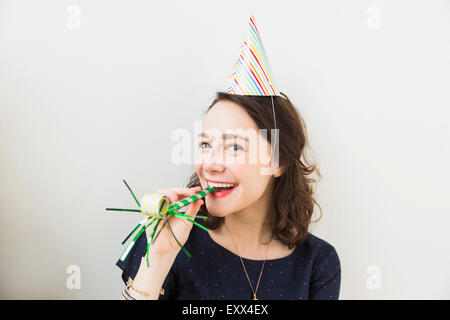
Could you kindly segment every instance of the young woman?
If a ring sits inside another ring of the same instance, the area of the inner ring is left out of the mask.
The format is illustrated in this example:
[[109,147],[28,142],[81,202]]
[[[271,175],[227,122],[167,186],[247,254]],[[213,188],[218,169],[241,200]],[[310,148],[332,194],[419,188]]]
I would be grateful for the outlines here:
[[[208,216],[205,221],[197,220],[212,231],[207,232],[179,218],[169,217],[172,228],[177,238],[192,255],[190,259],[184,254],[168,229],[164,229],[149,250],[149,268],[143,256],[149,234],[141,236],[124,262],[118,260],[117,264],[123,271],[122,278],[129,286],[123,293],[124,299],[285,299],[338,299],[341,279],[340,263],[336,250],[332,245],[308,232],[316,202],[313,196],[314,172],[320,176],[315,166],[308,163],[305,156],[307,144],[306,129],[302,118],[287,96],[246,96],[219,92],[205,115],[199,147],[199,160],[186,188],[177,188],[157,191],[166,195],[172,203],[188,196],[208,186],[215,186],[215,193],[188,206],[186,214]],[[278,145],[279,151],[278,162],[273,164],[271,129],[274,129],[273,106],[276,110],[276,122],[279,133]],[[279,169],[272,175],[266,174],[269,167],[275,165]]]

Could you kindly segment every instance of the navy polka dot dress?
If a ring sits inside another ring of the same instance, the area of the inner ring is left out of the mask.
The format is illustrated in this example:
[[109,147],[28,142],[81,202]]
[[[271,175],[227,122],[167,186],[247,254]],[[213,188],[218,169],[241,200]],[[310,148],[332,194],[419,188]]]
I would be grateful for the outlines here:
[[[214,241],[205,230],[194,226],[184,247],[190,252],[193,258],[188,258],[182,250],[178,254],[163,284],[164,294],[160,294],[159,300],[213,300],[217,299],[230,300],[251,300],[253,295],[239,257]],[[302,245],[298,245],[290,255],[278,259],[266,260],[257,293],[258,300],[293,300],[318,299],[337,300],[339,296],[341,276],[340,260],[334,247],[325,241],[309,233],[307,238]],[[133,280],[137,272],[147,244],[145,231],[140,237],[127,257],[123,262],[119,260],[116,265],[123,270],[122,278],[125,283],[130,276]],[[242,258],[254,289],[257,284],[263,260],[253,260]]]

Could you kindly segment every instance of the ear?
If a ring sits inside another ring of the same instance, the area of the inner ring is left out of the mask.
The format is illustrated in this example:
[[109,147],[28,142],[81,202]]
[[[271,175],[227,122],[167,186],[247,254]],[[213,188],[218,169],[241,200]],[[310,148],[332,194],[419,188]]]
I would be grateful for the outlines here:
[[274,175],[276,178],[281,176],[282,175],[284,171],[282,167],[278,167],[278,169],[276,171]]

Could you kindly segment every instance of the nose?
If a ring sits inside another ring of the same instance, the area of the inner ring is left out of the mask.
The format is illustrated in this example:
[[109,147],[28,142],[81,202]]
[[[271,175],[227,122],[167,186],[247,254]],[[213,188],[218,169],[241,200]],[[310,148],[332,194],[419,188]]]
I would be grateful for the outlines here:
[[218,147],[214,147],[214,148],[207,149],[207,151],[200,152],[200,161],[202,165],[204,170],[209,173],[219,172],[223,172],[225,169],[225,157],[222,148]]

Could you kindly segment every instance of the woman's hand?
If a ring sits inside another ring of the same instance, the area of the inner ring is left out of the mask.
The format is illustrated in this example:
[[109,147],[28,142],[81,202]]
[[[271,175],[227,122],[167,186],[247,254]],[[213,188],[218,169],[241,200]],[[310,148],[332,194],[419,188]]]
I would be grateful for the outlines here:
[[[168,225],[166,225],[157,238],[154,243],[149,246],[149,253],[159,255],[167,255],[165,254],[175,255],[182,249],[174,238],[170,230]],[[185,244],[193,226],[192,222],[169,215],[168,214],[167,218],[171,228],[177,239],[181,245]],[[155,193],[167,196],[171,204],[190,196],[201,190],[200,186],[192,188],[180,188],[160,189]],[[200,208],[205,202],[201,199],[187,206],[184,214],[193,216],[188,219],[194,220],[197,213]],[[148,240],[153,229],[157,222],[156,220],[153,224],[146,229],[146,230]],[[166,221],[162,219],[159,224],[158,227],[153,236],[154,238],[157,234]]]

